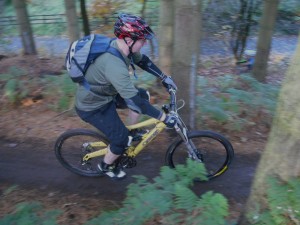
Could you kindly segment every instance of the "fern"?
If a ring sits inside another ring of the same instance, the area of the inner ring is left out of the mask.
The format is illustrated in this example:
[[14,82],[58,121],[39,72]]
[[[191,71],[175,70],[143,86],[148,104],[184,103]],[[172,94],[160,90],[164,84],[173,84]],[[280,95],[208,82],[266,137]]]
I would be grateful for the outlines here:
[[4,87],[4,96],[7,96],[10,102],[12,103],[16,102],[17,98],[17,81],[16,79],[12,79],[8,81]]
[[222,123],[228,121],[229,117],[229,116],[226,112],[221,106],[220,108],[221,104],[216,104],[216,101],[214,105],[215,106],[207,106],[204,111],[206,113],[210,114],[211,117],[218,122]]
[[18,190],[18,185],[13,185],[7,188],[7,189],[3,191],[3,195],[7,195],[17,190]]
[[56,76],[52,76],[44,78],[44,82],[43,82],[46,87],[46,93],[45,91],[46,96],[50,97],[50,98],[55,95],[55,99],[57,99],[57,101],[51,106],[50,107],[57,111],[62,111],[71,108],[74,102],[74,98],[75,94],[76,86],[71,80],[67,74],[62,74],[64,75]]
[[[262,84],[249,75],[242,75],[238,77],[230,75],[226,75],[217,79],[210,80],[204,77],[200,77],[198,83],[200,94],[196,99],[200,108],[201,116],[203,120],[208,117],[221,124],[228,123],[230,129],[236,129],[240,130],[246,124],[251,124],[251,118],[257,116],[258,112],[263,111],[271,116],[275,113],[276,104],[279,92],[279,87],[272,84]],[[235,124],[239,124],[236,127]]]
[[200,224],[196,221],[201,221],[201,224],[225,224],[225,216],[228,214],[227,203],[226,199],[219,194],[208,193],[203,195],[201,199],[189,189],[196,177],[200,177],[202,180],[206,180],[206,173],[203,165],[188,159],[186,165],[177,166],[175,170],[165,166],[161,168],[160,176],[154,178],[154,182],[150,183],[144,176],[136,176],[136,183],[129,185],[126,198],[123,202],[123,207],[117,210],[102,213],[99,217],[92,219],[86,224],[120,224],[141,225],[154,220],[159,220],[159,223],[166,224]]
[[195,210],[200,211],[200,215],[198,216],[198,220],[201,221],[201,225],[208,225],[212,224],[217,225],[225,224],[225,220],[224,219],[228,214],[228,203],[226,198],[220,194],[214,194],[214,193],[210,191],[201,196],[201,198],[198,202],[197,206]]
[[194,194],[195,193],[188,188],[177,184],[175,186],[175,207],[178,209],[184,209],[188,212],[191,212],[195,206],[198,199],[198,196]]
[[21,203],[16,206],[16,209],[14,213],[4,216],[4,218],[0,219],[0,225],[14,224],[15,225],[30,225],[34,224],[49,225],[57,225],[56,220],[57,216],[61,213],[59,210],[46,211],[45,213],[41,213],[42,207],[41,209],[41,204],[35,202],[29,203],[25,202],[27,203]]
[[263,210],[258,206],[255,212],[251,212],[248,216],[248,218],[253,221],[253,224],[272,224],[276,225],[283,224],[300,224],[300,205],[299,201],[300,197],[300,193],[299,189],[300,183],[300,178],[293,179],[287,182],[283,182],[275,178],[269,178],[267,182],[269,187],[267,190],[267,208]]

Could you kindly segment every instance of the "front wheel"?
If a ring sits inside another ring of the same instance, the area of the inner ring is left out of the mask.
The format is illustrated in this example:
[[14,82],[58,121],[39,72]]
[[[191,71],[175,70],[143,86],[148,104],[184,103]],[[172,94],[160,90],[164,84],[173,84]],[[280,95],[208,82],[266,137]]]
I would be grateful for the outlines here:
[[[217,133],[210,131],[193,131],[188,133],[188,139],[191,140],[195,147],[194,151],[197,158],[204,163],[207,173],[208,179],[214,178],[224,173],[228,168],[234,156],[234,151],[232,146],[230,142],[223,136]],[[172,168],[175,168],[177,165],[186,163],[187,158],[191,158],[195,160],[188,151],[186,145],[182,139],[178,139],[171,144],[168,149],[166,155],[166,164]]]
[[86,161],[83,160],[83,157],[87,154],[98,150],[96,147],[92,147],[91,143],[100,142],[104,142],[107,146],[108,142],[107,139],[102,135],[94,131],[85,129],[74,129],[65,132],[58,138],[55,144],[55,155],[58,160],[64,167],[70,171],[79,175],[92,177],[103,176],[97,170],[97,165],[100,159],[99,157],[90,159]]

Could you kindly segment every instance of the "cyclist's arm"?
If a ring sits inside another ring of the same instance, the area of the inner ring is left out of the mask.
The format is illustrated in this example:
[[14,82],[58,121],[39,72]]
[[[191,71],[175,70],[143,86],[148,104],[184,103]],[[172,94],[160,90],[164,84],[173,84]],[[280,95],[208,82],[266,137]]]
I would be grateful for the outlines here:
[[106,66],[105,70],[106,78],[114,87],[120,95],[125,101],[128,107],[132,110],[138,113],[145,114],[156,119],[160,119],[163,113],[151,105],[150,102],[140,96],[138,90],[134,86],[131,79],[129,74],[128,69],[124,63],[119,59],[114,59],[114,66]]
[[140,114],[145,114],[149,116],[157,119],[161,119],[163,115],[163,112],[160,111],[151,105],[150,102],[143,98],[139,96],[139,93],[131,98],[126,98],[124,99],[128,107],[129,108],[134,111]]
[[161,79],[164,86],[168,89],[171,87],[177,90],[177,87],[175,83],[171,77],[166,75],[145,55],[142,55],[142,57],[140,61],[137,64],[139,67],[153,75]]
[[143,54],[140,60],[136,63],[140,68],[157,77],[161,79],[161,80],[165,79],[166,75],[150,60],[147,56]]

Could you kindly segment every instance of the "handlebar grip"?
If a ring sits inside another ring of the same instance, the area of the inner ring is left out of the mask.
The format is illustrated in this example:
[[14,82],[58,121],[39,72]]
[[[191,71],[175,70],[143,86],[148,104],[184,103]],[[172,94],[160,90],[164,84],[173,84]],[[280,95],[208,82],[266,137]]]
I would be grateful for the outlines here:
[[172,89],[174,88],[169,88],[168,91],[170,95],[170,111],[175,111],[176,109],[176,90]]

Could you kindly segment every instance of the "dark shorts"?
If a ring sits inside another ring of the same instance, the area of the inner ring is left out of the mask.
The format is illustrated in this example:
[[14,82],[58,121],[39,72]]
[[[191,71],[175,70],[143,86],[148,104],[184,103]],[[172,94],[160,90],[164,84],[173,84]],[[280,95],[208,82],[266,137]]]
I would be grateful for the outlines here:
[[[129,134],[128,130],[120,118],[117,112],[116,108],[128,108],[123,98],[117,95],[115,100],[107,104],[101,108],[93,111],[83,111],[76,108],[76,111],[79,117],[84,121],[90,124],[99,130],[107,137],[110,142],[110,149],[114,154],[119,155],[123,154],[128,146],[129,138],[128,139]],[[144,89],[138,89],[141,96],[146,99],[149,100],[150,97]]]

